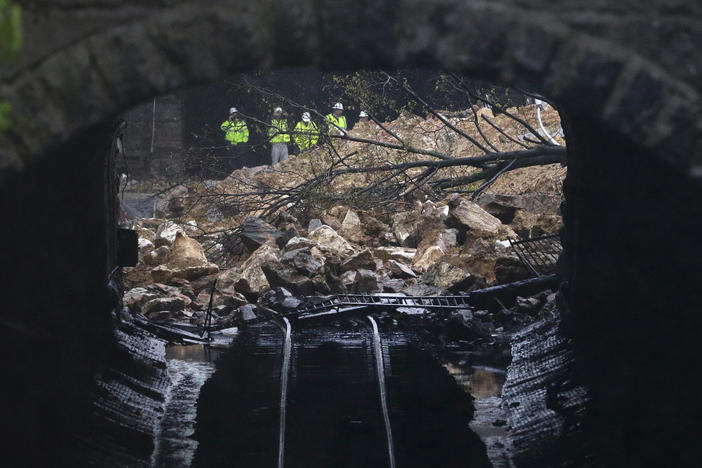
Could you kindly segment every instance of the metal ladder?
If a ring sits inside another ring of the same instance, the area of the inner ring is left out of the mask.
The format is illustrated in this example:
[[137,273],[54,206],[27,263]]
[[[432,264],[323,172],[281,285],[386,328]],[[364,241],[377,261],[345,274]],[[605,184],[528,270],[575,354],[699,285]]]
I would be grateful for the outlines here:
[[537,277],[539,277],[553,273],[555,270],[556,263],[563,249],[561,244],[559,234],[539,237],[515,241],[509,239],[510,245],[525,266]]
[[387,294],[340,294],[328,298],[317,304],[301,306],[286,316],[302,319],[313,316],[317,316],[331,312],[337,313],[343,311],[364,309],[370,307],[396,308],[449,309],[462,309],[470,307],[469,296],[406,296]]

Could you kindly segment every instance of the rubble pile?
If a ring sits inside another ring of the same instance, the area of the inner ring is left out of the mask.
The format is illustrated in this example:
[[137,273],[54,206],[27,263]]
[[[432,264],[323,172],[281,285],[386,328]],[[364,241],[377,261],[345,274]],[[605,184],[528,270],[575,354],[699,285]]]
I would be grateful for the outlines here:
[[[202,325],[211,300],[213,325],[245,322],[283,310],[297,308],[303,297],[350,293],[390,293],[410,295],[461,295],[473,290],[529,278],[530,273],[510,247],[509,241],[557,233],[561,226],[562,181],[566,170],[559,165],[525,168],[503,175],[490,189],[475,200],[458,192],[433,201],[419,191],[392,207],[365,209],[344,205],[327,206],[329,198],[310,200],[307,209],[280,207],[264,216],[263,207],[270,206],[278,195],[256,190],[270,186],[282,190],[295,185],[320,167],[326,154],[322,148],[290,158],[274,167],[239,168],[223,180],[175,186],[161,194],[154,213],[162,218],[135,219],[130,226],[138,232],[139,260],[137,267],[125,269],[125,305],[132,314],[142,314],[156,322]],[[411,144],[457,156],[475,155],[476,149],[436,119],[404,114],[385,126]],[[468,314],[480,330],[519,321],[509,308],[493,311],[465,311],[452,319],[466,322]],[[352,141],[339,141],[339,153],[355,153],[367,164],[388,162],[388,149]],[[372,122],[357,125],[351,136],[389,142],[393,137]],[[369,175],[361,173],[340,177],[323,190],[333,191],[368,182]],[[452,124],[463,130],[475,132],[472,114],[446,115]],[[493,129],[485,130],[486,137],[506,151],[514,144]],[[510,133],[519,132],[515,121],[501,115],[489,117]],[[555,129],[561,124],[557,113],[551,109],[543,113],[546,125]],[[245,203],[231,204],[226,194],[239,193],[238,202],[249,201],[254,209],[244,209]],[[529,120],[534,106],[509,110]],[[194,204],[206,192],[208,203]],[[526,310],[522,302],[511,307]]]
[[346,206],[336,206],[324,212],[321,219],[299,220],[287,212],[271,224],[253,216],[248,216],[233,240],[240,252],[228,257],[228,266],[218,265],[207,256],[226,250],[225,241],[231,241],[231,235],[200,235],[190,223],[180,225],[170,220],[150,219],[135,220],[133,226],[139,234],[139,265],[125,269],[125,283],[129,289],[124,296],[124,304],[131,313],[143,314],[156,322],[202,324],[212,296],[213,323],[218,324],[250,320],[275,310],[297,308],[302,297],[349,293],[396,293],[410,295],[464,294],[486,286],[528,278],[530,274],[509,247],[508,239],[526,235],[553,233],[560,227],[558,215],[552,212],[558,203],[548,198],[487,195],[476,203],[464,196],[454,195],[439,202],[416,202],[412,210],[396,213],[385,219],[377,219],[372,212],[358,212]]
[[[396,120],[382,123],[382,128],[374,122],[359,122],[349,133],[350,139],[334,139],[334,152],[324,145],[290,158],[272,167],[266,166],[237,169],[221,181],[208,180],[179,185],[164,192],[157,203],[155,215],[184,222],[192,220],[205,232],[237,228],[243,224],[248,216],[268,217],[271,213],[265,213],[266,208],[276,204],[285,191],[294,190],[330,168],[381,166],[385,165],[436,159],[430,154],[403,151],[366,142],[374,141],[390,145],[441,153],[447,157],[460,158],[482,155],[482,151],[432,115],[423,117],[403,112]],[[321,184],[303,196],[297,207],[338,231],[350,241],[354,241],[354,233],[350,231],[358,220],[345,218],[330,211],[334,204],[329,202],[336,195],[378,182],[387,176],[384,171],[369,173],[340,174]],[[538,193],[561,194],[566,169],[558,163],[544,166],[519,168],[501,175],[491,188],[491,192],[506,195],[526,195]],[[481,128],[482,135],[496,148],[502,151],[516,151],[525,149],[517,143],[525,144],[536,139],[525,128],[504,114],[495,115],[485,110],[481,113],[515,140],[510,139],[483,121]],[[483,137],[477,130],[472,112],[445,113],[446,120],[458,130],[485,144]],[[480,172],[479,168],[463,166],[441,168],[432,176],[432,180],[450,180]],[[528,105],[506,110],[537,128],[535,105]],[[542,113],[544,125],[555,134],[560,127],[559,113],[550,107]],[[405,169],[406,176],[416,177],[424,171],[423,167]],[[328,214],[335,216],[333,222],[323,218]],[[344,155],[344,165],[338,166],[340,155]],[[415,193],[423,203],[420,190]],[[562,144],[566,143],[559,137],[555,138]],[[347,222],[342,233],[340,225]],[[378,225],[379,232],[387,226]]]

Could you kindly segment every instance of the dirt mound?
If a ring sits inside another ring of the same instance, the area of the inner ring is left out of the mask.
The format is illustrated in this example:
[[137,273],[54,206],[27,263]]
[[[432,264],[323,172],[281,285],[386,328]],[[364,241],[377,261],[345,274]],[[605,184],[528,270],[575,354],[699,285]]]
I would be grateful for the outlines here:
[[490,187],[489,192],[498,194],[515,195],[522,195],[535,192],[556,194],[562,196],[563,184],[568,169],[558,164],[551,164],[551,165],[520,168],[506,173],[500,176]]

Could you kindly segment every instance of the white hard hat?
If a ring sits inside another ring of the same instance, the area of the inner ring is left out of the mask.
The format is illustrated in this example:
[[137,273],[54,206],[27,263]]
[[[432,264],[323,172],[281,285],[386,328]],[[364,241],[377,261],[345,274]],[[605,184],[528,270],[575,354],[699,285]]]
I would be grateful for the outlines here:
[[359,115],[359,118],[368,117],[368,115],[365,111],[361,111]]
[[333,109],[337,109],[342,110],[344,109],[342,104],[339,102],[338,102],[334,104]]
[[276,107],[274,110],[274,112],[281,112],[284,110],[280,107]]
[[310,113],[308,112],[304,112],[302,115],[302,121],[307,122],[309,122],[311,119]]
[[239,112],[238,111],[236,107],[232,107],[229,109],[229,113],[231,114]]

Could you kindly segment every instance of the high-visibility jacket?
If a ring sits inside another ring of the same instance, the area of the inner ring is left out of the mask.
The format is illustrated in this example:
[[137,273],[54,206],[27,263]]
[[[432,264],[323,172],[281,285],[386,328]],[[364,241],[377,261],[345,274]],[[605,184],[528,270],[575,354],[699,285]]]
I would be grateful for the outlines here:
[[248,142],[249,136],[249,131],[246,124],[243,120],[237,119],[233,121],[228,120],[223,122],[220,127],[225,133],[225,140],[229,142],[231,145],[235,145]]
[[319,134],[317,125],[313,122],[307,122],[300,121],[295,125],[294,141],[300,149],[304,151],[317,143]]
[[344,130],[348,129],[347,128],[347,124],[345,116],[342,115],[337,118],[331,113],[324,118],[329,122],[329,126],[330,130],[335,128],[338,132],[338,127]]
[[290,141],[290,135],[286,132],[288,131],[286,119],[277,119],[273,118],[271,121],[271,126],[268,130],[269,139],[271,143],[286,143]]

